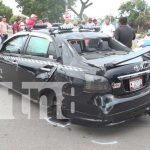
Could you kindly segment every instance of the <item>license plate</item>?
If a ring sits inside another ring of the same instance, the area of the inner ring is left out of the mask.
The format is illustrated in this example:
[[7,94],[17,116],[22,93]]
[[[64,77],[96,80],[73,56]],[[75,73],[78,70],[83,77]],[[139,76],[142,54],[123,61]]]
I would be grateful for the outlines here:
[[136,77],[138,78],[130,79],[129,81],[130,91],[134,91],[139,89],[143,87],[143,78],[141,77]]

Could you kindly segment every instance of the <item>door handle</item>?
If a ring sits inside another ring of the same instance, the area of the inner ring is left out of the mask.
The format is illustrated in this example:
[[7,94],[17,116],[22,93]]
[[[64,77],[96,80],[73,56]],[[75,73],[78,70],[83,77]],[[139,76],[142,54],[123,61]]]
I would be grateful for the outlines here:
[[43,71],[50,72],[51,70],[52,69],[42,67],[42,68],[39,69]]

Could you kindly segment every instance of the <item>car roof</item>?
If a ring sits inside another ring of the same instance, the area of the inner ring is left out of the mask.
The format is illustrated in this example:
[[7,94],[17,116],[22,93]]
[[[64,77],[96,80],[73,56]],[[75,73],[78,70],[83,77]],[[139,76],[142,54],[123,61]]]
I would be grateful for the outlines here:
[[[81,40],[88,39],[103,38],[109,38],[111,37],[103,33],[99,32],[83,32],[75,31],[73,32],[67,32],[58,34],[58,33],[55,34],[56,36],[57,37],[68,40]],[[35,36],[36,32],[38,34],[36,35],[43,34],[50,35],[50,34],[49,30],[45,29],[41,29],[39,30],[32,30],[31,32],[27,31],[18,32],[17,35],[21,35],[30,34],[32,35],[33,32]]]
[[32,32],[26,31],[23,31],[19,32],[13,35],[14,36],[28,35],[31,35],[45,38],[50,39],[52,38],[48,35],[51,35],[47,33],[49,32],[45,33],[47,32],[43,33],[45,32]]
[[81,40],[88,39],[103,38],[108,38],[110,37],[100,32],[71,32],[69,33],[62,34],[60,35],[64,38],[62,39],[71,40]]

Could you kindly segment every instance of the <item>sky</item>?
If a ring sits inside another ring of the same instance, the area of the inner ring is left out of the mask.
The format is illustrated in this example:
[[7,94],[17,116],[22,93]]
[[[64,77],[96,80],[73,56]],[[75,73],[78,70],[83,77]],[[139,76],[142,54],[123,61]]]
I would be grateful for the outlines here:
[[[93,5],[86,9],[88,10],[85,10],[85,14],[90,17],[98,18],[102,18],[107,15],[111,15],[116,16],[118,15],[118,9],[120,5],[124,2],[126,2],[129,0],[89,0],[94,3],[93,4]],[[4,4],[12,8],[15,15],[16,15],[20,14],[17,8],[16,9],[17,3],[14,1],[16,0],[3,0]],[[79,0],[77,0],[77,3],[75,9],[80,10],[80,4]],[[150,5],[150,0],[146,0],[149,5]]]
[[8,6],[13,9],[14,16],[15,15],[21,14],[16,6],[17,6],[17,2],[16,4],[15,0],[2,0],[5,5]]

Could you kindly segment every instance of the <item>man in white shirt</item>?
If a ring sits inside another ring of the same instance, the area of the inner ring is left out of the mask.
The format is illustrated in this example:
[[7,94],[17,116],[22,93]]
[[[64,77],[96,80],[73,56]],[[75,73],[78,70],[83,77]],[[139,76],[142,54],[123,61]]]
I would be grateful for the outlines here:
[[101,32],[102,32],[112,37],[114,37],[115,29],[114,25],[111,24],[111,22],[109,18],[106,18],[101,30]]
[[64,23],[62,26],[62,27],[67,28],[74,28],[74,26],[71,21],[71,16],[67,11],[63,16],[65,22]]
[[93,19],[90,17],[89,16],[88,21],[86,25],[87,28],[91,28],[95,26],[94,22],[93,24]]

